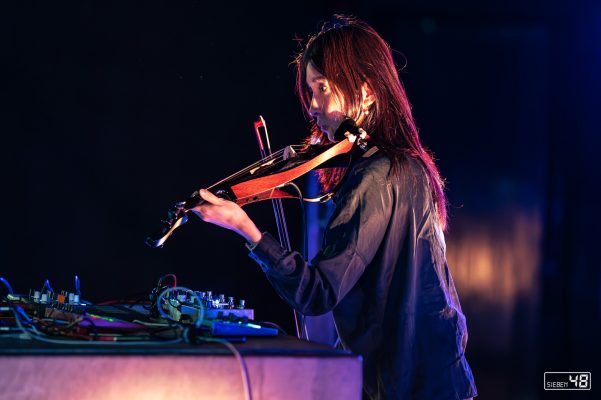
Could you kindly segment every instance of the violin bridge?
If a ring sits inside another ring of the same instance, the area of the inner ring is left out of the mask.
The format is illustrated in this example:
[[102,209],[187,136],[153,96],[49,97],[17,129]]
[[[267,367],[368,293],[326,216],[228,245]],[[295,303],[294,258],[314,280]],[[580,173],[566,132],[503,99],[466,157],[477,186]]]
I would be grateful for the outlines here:
[[273,159],[252,169],[249,172],[251,175],[255,173],[257,171],[266,166],[268,166],[274,163],[275,161],[275,159]]
[[297,154],[295,150],[294,150],[292,146],[287,146],[284,150],[283,155],[283,159],[286,160],[295,157]]

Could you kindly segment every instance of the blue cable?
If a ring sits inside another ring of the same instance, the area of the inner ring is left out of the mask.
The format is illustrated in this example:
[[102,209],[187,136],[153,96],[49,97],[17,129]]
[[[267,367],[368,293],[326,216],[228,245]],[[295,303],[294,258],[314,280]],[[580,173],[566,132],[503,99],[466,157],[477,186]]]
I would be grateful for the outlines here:
[[0,276],[0,281],[6,286],[10,294],[12,294],[14,293],[12,288],[10,284],[5,278],[1,277]]
[[[185,287],[179,286],[175,286],[177,287],[167,288],[161,292],[157,298],[156,303],[157,309],[159,313],[163,318],[181,325],[181,322],[173,319],[168,315],[165,312],[162,308],[162,304],[161,303],[165,295],[174,291],[177,293],[178,290],[186,292],[192,292],[197,299],[199,304],[199,315],[197,319],[194,324],[196,328],[200,328],[204,319],[204,315],[205,313],[201,298],[193,291]],[[167,298],[166,301],[170,301]]]
[[54,293],[54,291],[48,279],[47,279],[44,284],[40,292],[41,293],[45,292],[44,291],[44,289],[48,288],[49,291],[53,293]]
[[22,308],[22,307],[21,307],[17,305],[14,306],[18,313],[20,313],[25,319],[28,323],[32,323],[32,319],[28,316]]

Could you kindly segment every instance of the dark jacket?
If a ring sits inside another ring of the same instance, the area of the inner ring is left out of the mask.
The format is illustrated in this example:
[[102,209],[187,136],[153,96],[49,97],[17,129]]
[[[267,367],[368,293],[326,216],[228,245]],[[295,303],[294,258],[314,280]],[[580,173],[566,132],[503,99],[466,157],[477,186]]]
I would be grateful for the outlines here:
[[267,277],[282,298],[304,315],[319,315],[332,309],[339,336],[344,347],[363,356],[364,389],[371,398],[400,399],[463,399],[477,395],[472,373],[464,355],[467,339],[467,330],[453,281],[446,262],[444,236],[437,219],[427,175],[420,162],[406,157],[398,174],[392,175],[390,159],[381,151],[373,148],[353,163],[335,199],[336,207],[325,231],[322,248],[309,265],[298,252],[284,250],[273,237],[266,233],[250,255],[262,266]]

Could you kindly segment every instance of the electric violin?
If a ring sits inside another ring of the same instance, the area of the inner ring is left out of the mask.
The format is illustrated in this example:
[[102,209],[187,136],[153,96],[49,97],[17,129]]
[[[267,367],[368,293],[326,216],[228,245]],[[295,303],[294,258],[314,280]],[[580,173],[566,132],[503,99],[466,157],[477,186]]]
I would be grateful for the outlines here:
[[[353,150],[364,151],[368,148],[369,137],[365,131],[358,127],[353,120],[349,118],[343,121],[335,133],[334,138],[339,141],[322,145],[292,145],[284,148],[223,179],[207,188],[211,192],[217,196],[234,202],[241,206],[255,202],[273,199],[291,198],[298,199],[301,195],[291,182],[296,179],[315,169],[333,166],[336,158],[345,155],[350,155]],[[184,201],[177,202],[169,209],[160,232],[156,237],[149,237],[145,240],[147,245],[154,248],[162,247],[175,230],[188,221],[188,214],[192,209],[205,202],[200,196],[197,190]],[[308,201],[319,201],[329,199],[333,193],[329,193],[316,199],[302,199]]]

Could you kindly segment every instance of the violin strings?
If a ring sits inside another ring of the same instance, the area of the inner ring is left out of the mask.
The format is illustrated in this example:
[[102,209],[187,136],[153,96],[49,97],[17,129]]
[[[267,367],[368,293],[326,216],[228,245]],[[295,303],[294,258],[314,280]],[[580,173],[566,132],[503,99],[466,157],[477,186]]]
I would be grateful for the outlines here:
[[208,187],[208,189],[211,189],[218,185],[246,174],[253,169],[257,168],[264,164],[269,163],[276,163],[284,159],[284,153],[288,148],[292,148],[293,150],[302,148],[304,145],[291,145],[277,151],[269,156],[265,157],[241,170],[231,175]]
[[283,153],[283,149],[270,156],[263,158],[258,161],[231,175],[212,185],[209,189],[222,183],[226,181],[234,179],[249,172],[249,171],[262,165],[266,163],[271,163]]
[[[234,179],[240,176],[244,175],[253,169],[257,168],[267,163],[272,164],[276,163],[284,159],[283,153],[285,152],[287,148],[284,148],[271,155],[264,158],[237,172],[217,183],[215,185],[219,184],[227,180]],[[303,145],[294,145],[289,147],[300,149]]]

